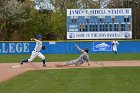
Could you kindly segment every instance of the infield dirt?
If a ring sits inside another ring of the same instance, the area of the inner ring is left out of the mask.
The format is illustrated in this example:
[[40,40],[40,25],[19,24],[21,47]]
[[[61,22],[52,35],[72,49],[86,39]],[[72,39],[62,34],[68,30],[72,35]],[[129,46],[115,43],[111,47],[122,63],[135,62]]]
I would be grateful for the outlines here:
[[85,63],[79,66],[72,66],[60,67],[56,67],[57,64],[62,64],[65,62],[49,62],[47,63],[47,67],[43,67],[41,62],[35,63],[31,62],[33,63],[27,63],[26,65],[26,63],[21,66],[20,63],[0,63],[0,82],[6,81],[7,80],[15,76],[23,73],[30,70],[41,70],[56,69],[62,69],[77,68],[87,68],[102,67],[114,67],[121,66],[119,67],[124,66],[140,66],[140,60],[129,60],[127,61],[98,61],[90,62],[90,66],[89,66]]

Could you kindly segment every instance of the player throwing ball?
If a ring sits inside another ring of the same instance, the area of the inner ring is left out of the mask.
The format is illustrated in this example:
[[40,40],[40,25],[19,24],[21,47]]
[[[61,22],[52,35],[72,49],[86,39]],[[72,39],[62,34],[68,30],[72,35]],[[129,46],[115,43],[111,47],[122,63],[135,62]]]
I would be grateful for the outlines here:
[[32,52],[32,53],[29,59],[26,59],[21,61],[21,65],[24,63],[31,62],[32,61],[37,57],[41,58],[43,63],[43,67],[47,67],[46,66],[45,56],[39,51],[42,49],[46,49],[42,47],[45,47],[43,46],[42,45],[42,40],[41,42],[42,38],[41,35],[37,35],[36,38],[35,40],[35,38],[31,38],[32,41],[33,39],[36,43],[36,45],[33,51]]
[[79,46],[75,44],[77,48],[81,54],[80,55],[77,59],[73,60],[72,60],[61,65],[59,64],[55,65],[58,67],[62,67],[66,66],[73,65],[77,66],[83,64],[85,62],[87,62],[88,66],[90,66],[89,61],[89,59],[88,50],[89,52],[88,48],[83,49],[85,50],[80,49],[80,47]]

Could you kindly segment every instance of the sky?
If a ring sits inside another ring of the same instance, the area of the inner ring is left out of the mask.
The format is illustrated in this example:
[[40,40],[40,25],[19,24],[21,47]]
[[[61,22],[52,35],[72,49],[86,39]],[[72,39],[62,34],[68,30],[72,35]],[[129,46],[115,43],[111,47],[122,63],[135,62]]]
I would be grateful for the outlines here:
[[38,9],[40,8],[45,9],[53,9],[53,8],[52,4],[48,3],[51,2],[49,0],[45,0],[42,2],[37,2],[40,0],[33,0],[31,1],[36,1],[36,5],[35,8]]
[[[31,1],[36,1],[36,2],[38,4],[34,7],[37,9],[41,8],[44,9],[52,9],[55,8],[51,5],[53,4],[48,3],[51,1],[49,0],[43,0],[45,1],[40,3],[38,2],[37,1],[40,1],[38,0],[33,0]],[[108,4],[106,3],[110,0],[106,0],[106,2],[102,2],[101,4],[101,8],[103,8]],[[95,0],[93,1],[97,1],[99,0]]]

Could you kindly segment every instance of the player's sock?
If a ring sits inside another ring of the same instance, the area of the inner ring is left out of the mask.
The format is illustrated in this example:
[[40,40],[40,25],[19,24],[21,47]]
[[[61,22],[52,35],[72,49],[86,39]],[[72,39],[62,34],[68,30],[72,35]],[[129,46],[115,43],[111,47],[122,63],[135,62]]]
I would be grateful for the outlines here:
[[42,60],[43,64],[46,64],[46,60]]
[[28,60],[27,58],[26,60],[22,60],[22,62],[25,62],[23,63],[28,62]]

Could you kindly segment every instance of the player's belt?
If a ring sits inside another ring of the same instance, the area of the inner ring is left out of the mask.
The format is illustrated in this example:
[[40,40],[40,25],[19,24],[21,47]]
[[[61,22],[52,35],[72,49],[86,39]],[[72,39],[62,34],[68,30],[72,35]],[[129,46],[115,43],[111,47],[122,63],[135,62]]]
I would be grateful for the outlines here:
[[40,52],[35,50],[34,50],[36,52]]

